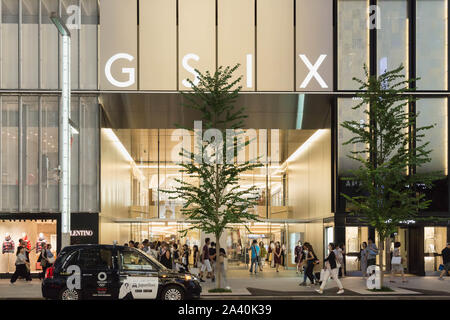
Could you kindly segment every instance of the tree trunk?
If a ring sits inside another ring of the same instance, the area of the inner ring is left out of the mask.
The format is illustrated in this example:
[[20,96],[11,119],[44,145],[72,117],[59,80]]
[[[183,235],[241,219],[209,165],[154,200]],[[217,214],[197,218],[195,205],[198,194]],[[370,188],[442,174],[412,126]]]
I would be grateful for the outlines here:
[[385,242],[386,260],[385,258],[386,273],[390,272],[392,267],[391,264],[390,250],[391,246],[391,238],[389,237],[387,237]]
[[383,256],[384,250],[384,239],[381,238],[379,233],[379,258],[380,276],[380,281],[381,289],[384,285],[384,274],[383,270],[384,262]]
[[222,278],[221,268],[219,260],[221,246],[220,245],[220,240],[221,234],[216,234],[216,261],[215,265],[216,281],[216,288],[221,288],[222,286],[222,281],[221,276]]

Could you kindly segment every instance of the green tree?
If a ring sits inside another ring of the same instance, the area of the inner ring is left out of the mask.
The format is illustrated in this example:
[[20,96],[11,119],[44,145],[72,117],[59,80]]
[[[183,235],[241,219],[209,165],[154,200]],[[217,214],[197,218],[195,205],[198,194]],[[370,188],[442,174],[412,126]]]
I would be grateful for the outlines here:
[[344,145],[357,144],[361,146],[360,150],[353,151],[347,156],[359,162],[359,169],[349,171],[351,175],[345,179],[359,182],[358,196],[351,196],[342,194],[351,205],[352,209],[351,214],[356,214],[364,221],[377,230],[379,240],[380,267],[383,271],[383,251],[386,246],[386,256],[389,257],[389,240],[392,233],[396,232],[398,225],[407,220],[418,220],[420,211],[427,209],[432,201],[426,200],[424,194],[420,192],[420,188],[431,188],[433,180],[437,179],[437,173],[417,173],[415,169],[431,161],[430,155],[429,142],[422,141],[426,131],[434,126],[416,127],[417,114],[408,111],[408,106],[416,100],[411,94],[410,83],[415,80],[405,80],[403,73],[404,68],[401,64],[398,68],[378,76],[369,76],[367,66],[363,66],[367,80],[353,79],[359,83],[361,92],[356,96],[362,101],[352,109],[363,109],[368,121],[344,121],[341,126],[353,133],[352,138],[345,142]]
[[[232,81],[234,72],[238,69],[239,65],[232,67],[220,67],[212,74],[208,71],[203,73],[196,69],[198,83],[188,80],[192,88],[192,92],[182,92],[187,102],[185,106],[201,114],[202,131],[189,128],[185,128],[194,133],[194,151],[183,148],[179,155],[185,160],[180,165],[184,168],[180,171],[190,176],[198,178],[198,184],[186,180],[176,179],[179,186],[163,192],[169,193],[169,199],[183,199],[184,203],[181,211],[192,226],[182,231],[185,235],[190,229],[199,229],[215,236],[217,257],[220,251],[220,238],[224,231],[229,228],[229,224],[243,223],[258,220],[257,215],[252,212],[257,203],[259,195],[255,186],[246,189],[241,187],[237,181],[240,174],[263,165],[252,159],[245,161],[237,161],[237,154],[245,148],[250,142],[243,139],[244,132],[242,128],[246,116],[244,107],[235,108],[235,102],[241,89],[240,83],[242,76]],[[222,282],[221,268],[216,268],[216,282],[217,288],[221,288]],[[225,139],[231,128],[236,136],[231,140]],[[212,134],[203,136],[203,130],[211,130]]]

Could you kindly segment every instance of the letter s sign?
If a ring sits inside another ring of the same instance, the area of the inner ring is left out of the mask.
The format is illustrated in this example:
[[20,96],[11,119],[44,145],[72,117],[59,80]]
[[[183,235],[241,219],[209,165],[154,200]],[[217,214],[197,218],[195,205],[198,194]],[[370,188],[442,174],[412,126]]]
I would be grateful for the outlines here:
[[122,87],[120,88],[128,87],[134,84],[135,82],[135,68],[122,68],[122,73],[130,75],[127,81],[118,81],[112,76],[111,71],[112,64],[116,61],[120,59],[125,59],[131,62],[131,61],[135,60],[133,56],[126,53],[119,53],[114,55],[106,62],[105,69],[105,75],[108,81],[112,84],[117,87]]

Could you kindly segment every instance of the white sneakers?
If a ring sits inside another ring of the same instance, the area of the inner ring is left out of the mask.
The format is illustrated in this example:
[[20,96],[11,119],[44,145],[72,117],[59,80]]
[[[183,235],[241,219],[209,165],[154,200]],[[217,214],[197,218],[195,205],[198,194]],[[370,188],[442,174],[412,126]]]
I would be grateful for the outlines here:
[[[344,293],[344,289],[340,289],[337,293],[338,294],[343,294]],[[320,289],[318,289],[314,291],[318,292],[316,293],[323,294],[323,291]]]

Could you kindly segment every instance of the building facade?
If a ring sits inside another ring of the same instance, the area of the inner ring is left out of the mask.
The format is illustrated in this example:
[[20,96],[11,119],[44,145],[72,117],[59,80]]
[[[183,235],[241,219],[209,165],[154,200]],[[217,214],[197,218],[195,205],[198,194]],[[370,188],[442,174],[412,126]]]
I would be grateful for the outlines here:
[[[408,107],[418,113],[419,125],[436,124],[426,138],[433,150],[431,163],[417,170],[442,172],[442,177],[426,195],[433,200],[431,208],[422,214],[440,218],[426,223],[413,222],[400,226],[393,238],[402,242],[407,271],[421,275],[436,270],[441,258],[436,255],[449,239],[448,134],[449,33],[448,0],[73,0],[1,0],[0,23],[0,102],[1,115],[0,166],[0,235],[15,241],[25,237],[33,244],[45,239],[59,249],[60,233],[58,132],[61,80],[61,39],[48,16],[57,11],[71,31],[71,119],[79,130],[71,138],[71,202],[73,242],[123,243],[131,239],[172,240],[200,244],[206,235],[192,230],[183,240],[177,232],[189,225],[180,212],[183,203],[170,200],[163,191],[174,187],[177,179],[193,179],[181,173],[173,151],[186,137],[176,131],[176,124],[192,126],[197,115],[184,107],[180,91],[190,90],[186,78],[196,79],[195,69],[212,71],[219,66],[240,65],[243,91],[236,103],[247,109],[246,132],[258,142],[255,149],[248,148],[246,155],[264,150],[270,158],[262,168],[239,176],[241,187],[257,186],[261,198],[255,210],[261,221],[244,226],[234,226],[221,240],[234,261],[241,259],[238,247],[245,247],[252,238],[262,242],[279,241],[286,246],[286,266],[294,266],[293,249],[298,241],[310,241],[320,257],[326,253],[326,243],[333,241],[347,244],[347,271],[359,270],[357,255],[361,242],[376,236],[375,231],[347,213],[349,208],[340,193],[353,193],[356,188],[341,178],[356,165],[347,156],[354,146],[342,145],[350,136],[339,124],[346,120],[363,120],[364,115],[352,110],[358,88],[352,77],[364,78],[363,65],[367,65],[373,76],[403,64],[407,78],[421,78],[414,83],[419,101]],[[5,252],[0,257],[0,273],[11,272],[13,264],[13,253]],[[37,255],[32,255],[32,271],[38,270]]]

